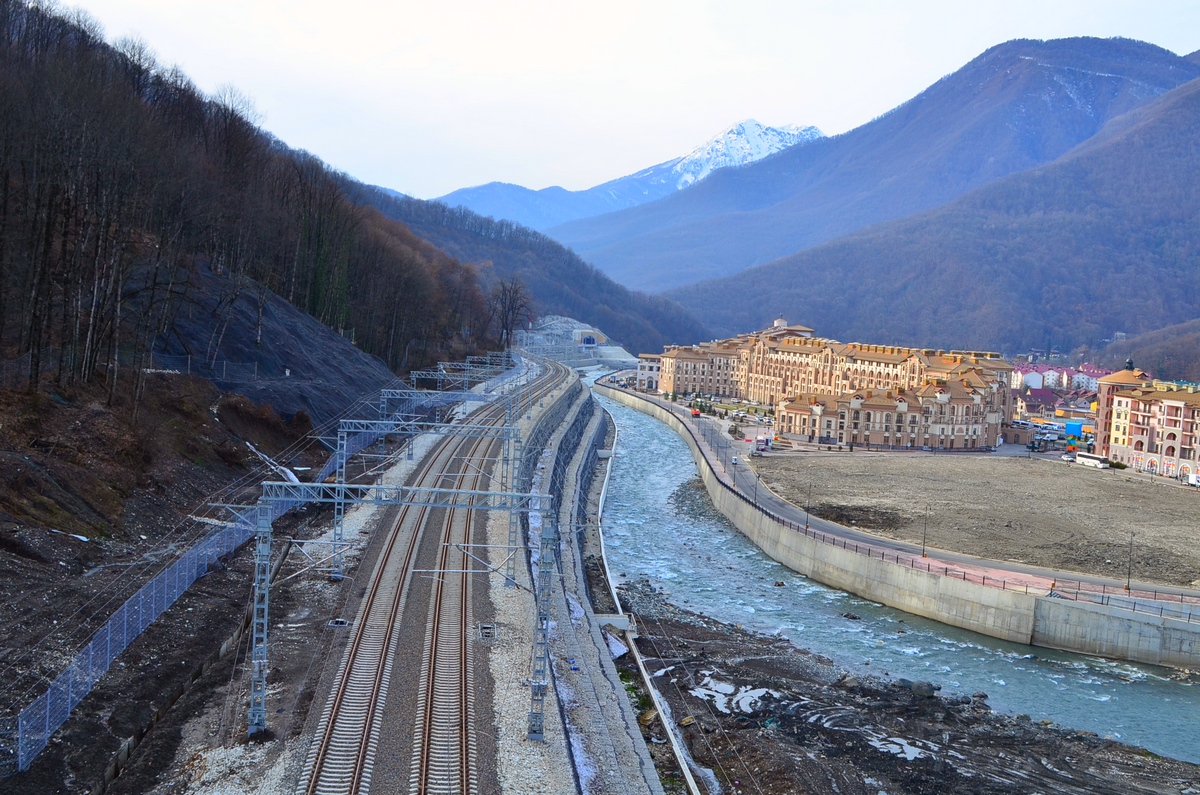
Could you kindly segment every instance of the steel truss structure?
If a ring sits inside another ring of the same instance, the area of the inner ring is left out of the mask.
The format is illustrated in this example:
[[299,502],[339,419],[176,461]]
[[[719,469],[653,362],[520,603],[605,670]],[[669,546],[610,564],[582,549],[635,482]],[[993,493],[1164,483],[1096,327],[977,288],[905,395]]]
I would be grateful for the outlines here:
[[[531,682],[531,701],[527,724],[527,739],[544,742],[544,705],[549,686],[549,638],[551,599],[556,552],[559,541],[556,522],[549,519],[542,519],[539,543],[538,578],[536,592],[536,618],[533,660]],[[531,514],[531,523],[541,517]]]
[[477,384],[487,384],[500,378],[505,372],[514,368],[516,359],[509,353],[499,354],[492,353],[485,356],[473,356],[462,362],[441,362],[435,368],[410,372],[409,379],[414,386],[431,381],[435,383],[437,391],[450,390],[467,390]]
[[[448,389],[428,390],[406,387],[381,390],[379,400],[380,419],[341,419],[332,464],[333,482],[263,481],[260,499],[252,506],[224,506],[234,514],[238,524],[253,528],[255,544],[255,580],[248,732],[251,736],[266,730],[266,681],[268,662],[270,562],[273,520],[295,507],[308,504],[331,504],[335,507],[330,577],[343,578],[344,520],[348,504],[397,505],[508,511],[510,519],[509,547],[520,542],[518,514],[535,509],[542,496],[512,491],[521,454],[518,421],[527,403],[519,377],[525,370],[519,359],[507,353],[470,358],[466,363],[442,362],[436,369],[411,373],[413,383],[431,380]],[[491,473],[499,488],[487,491],[346,482],[347,463],[357,454],[390,435],[412,437],[428,433],[500,440],[499,466]],[[504,401],[503,425],[441,422],[436,413],[439,408],[453,403]],[[515,551],[506,558],[505,585],[515,585]],[[479,392],[470,388],[483,385]]]

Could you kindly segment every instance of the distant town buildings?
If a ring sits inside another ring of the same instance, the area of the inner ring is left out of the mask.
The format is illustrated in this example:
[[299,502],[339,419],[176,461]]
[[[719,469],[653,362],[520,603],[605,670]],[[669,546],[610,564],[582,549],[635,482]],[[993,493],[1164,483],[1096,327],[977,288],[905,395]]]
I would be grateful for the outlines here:
[[842,342],[813,336],[813,328],[787,324],[781,317],[767,330],[694,346],[667,346],[661,357],[658,392],[711,395],[717,398],[738,398],[774,408],[777,432],[797,435],[819,443],[964,449],[994,446],[1001,440],[1001,427],[1011,417],[1010,387],[1013,367],[996,352],[952,351]]
[[1200,432],[1200,384],[1153,379],[1146,373],[1135,368],[1130,359],[1123,370],[1099,378],[1098,385],[1095,452],[1138,470],[1171,477],[1183,477],[1197,472],[1197,437]]
[[1014,365],[1010,385],[1013,390],[1019,390],[1023,388],[1061,390],[1083,389],[1097,391],[1099,378],[1111,373],[1112,371],[1085,363],[1076,368],[1057,365],[1036,364],[1032,365]]

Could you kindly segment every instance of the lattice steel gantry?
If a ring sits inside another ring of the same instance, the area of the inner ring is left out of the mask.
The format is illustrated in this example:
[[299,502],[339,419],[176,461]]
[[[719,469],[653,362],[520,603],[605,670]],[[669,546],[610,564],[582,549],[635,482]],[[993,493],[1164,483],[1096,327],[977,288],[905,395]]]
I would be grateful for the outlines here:
[[[523,363],[507,354],[473,358],[465,363],[441,363],[436,370],[415,374],[455,388],[445,392],[407,388],[381,390],[379,419],[343,419],[339,424],[332,471],[333,483],[301,483],[296,480],[263,482],[261,496],[254,506],[226,506],[242,522],[255,528],[255,569],[252,662],[248,730],[251,735],[266,730],[266,682],[268,658],[271,529],[273,520],[295,506],[313,503],[334,504],[333,577],[339,580],[343,574],[344,520],[347,504],[403,505],[509,511],[510,519],[510,547],[515,547],[512,529],[520,526],[516,518],[537,496],[513,491],[520,458],[520,434],[517,426],[523,407]],[[390,434],[415,435],[426,433],[500,439],[500,472],[491,474],[501,488],[487,491],[432,488],[396,485],[347,483],[346,466],[352,456]],[[503,424],[493,425],[431,421],[419,411],[461,402],[497,399],[496,389],[505,405]],[[508,556],[506,584],[515,584],[515,551]],[[480,393],[470,389],[481,385]]]

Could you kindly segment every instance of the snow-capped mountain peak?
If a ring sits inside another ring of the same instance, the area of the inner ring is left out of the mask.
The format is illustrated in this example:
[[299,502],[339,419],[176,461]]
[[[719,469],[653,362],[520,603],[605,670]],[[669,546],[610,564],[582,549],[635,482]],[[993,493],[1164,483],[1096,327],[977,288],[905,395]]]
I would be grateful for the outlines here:
[[729,166],[739,166],[754,162],[791,146],[824,137],[822,132],[814,126],[787,125],[779,127],[768,127],[751,118],[731,126],[675,162],[671,169],[677,189],[682,189],[708,176],[712,171]]
[[581,191],[567,191],[557,186],[536,191],[514,185],[495,183],[458,190],[439,199],[451,206],[464,206],[483,215],[511,220],[538,230],[546,230],[563,223],[632,207],[669,196],[702,180],[718,169],[749,164],[792,146],[806,143],[825,136],[815,127],[791,125],[779,127],[766,127],[751,119],[733,125],[685,155]]

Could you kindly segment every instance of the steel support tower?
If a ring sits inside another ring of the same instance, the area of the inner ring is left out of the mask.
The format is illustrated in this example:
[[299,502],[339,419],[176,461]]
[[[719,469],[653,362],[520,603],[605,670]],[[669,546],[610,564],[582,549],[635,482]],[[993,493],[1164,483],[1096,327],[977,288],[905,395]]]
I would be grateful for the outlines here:
[[[544,705],[549,686],[549,652],[548,639],[555,558],[558,541],[557,522],[542,517],[541,527],[536,598],[536,617],[531,684],[531,702],[528,718],[527,739],[540,742],[544,741]],[[543,499],[549,498],[542,494]]]
[[266,730],[266,698],[268,662],[269,594],[272,519],[294,505],[309,503],[399,505],[486,510],[528,511],[538,495],[492,491],[464,490],[375,484],[297,483],[286,481],[262,483],[262,496],[257,504],[238,516],[243,521],[253,515],[256,531],[255,552],[254,622],[248,732],[251,736]]

